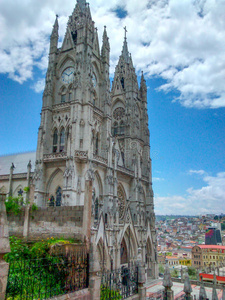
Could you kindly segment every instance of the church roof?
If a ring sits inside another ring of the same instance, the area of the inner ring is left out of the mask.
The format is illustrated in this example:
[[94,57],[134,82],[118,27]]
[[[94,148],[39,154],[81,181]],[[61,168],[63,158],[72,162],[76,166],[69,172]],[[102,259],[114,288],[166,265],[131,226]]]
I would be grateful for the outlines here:
[[26,173],[27,171],[27,166],[29,162],[31,159],[32,171],[34,171],[35,162],[36,158],[36,152],[27,152],[25,153],[21,153],[3,156],[0,156],[0,175],[6,175],[10,173],[10,168],[12,164],[13,163],[15,167],[13,174]]

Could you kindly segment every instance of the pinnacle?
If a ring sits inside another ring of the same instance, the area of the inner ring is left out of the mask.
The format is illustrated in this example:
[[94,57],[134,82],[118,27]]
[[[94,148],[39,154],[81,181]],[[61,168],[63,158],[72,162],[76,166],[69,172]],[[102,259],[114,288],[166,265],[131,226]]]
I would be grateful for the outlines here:
[[82,12],[86,11],[85,10],[86,4],[86,0],[77,0],[77,3],[80,7]]
[[54,23],[51,36],[58,36],[58,27],[59,29],[58,20],[58,15],[56,15],[55,23]]

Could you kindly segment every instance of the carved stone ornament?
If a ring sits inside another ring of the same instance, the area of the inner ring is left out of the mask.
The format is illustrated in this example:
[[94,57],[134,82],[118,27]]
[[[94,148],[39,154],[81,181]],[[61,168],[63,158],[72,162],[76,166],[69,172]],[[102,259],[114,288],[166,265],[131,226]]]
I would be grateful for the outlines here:
[[119,185],[117,190],[118,204],[119,213],[119,217],[121,220],[124,216],[125,208],[125,198],[124,193],[121,186]]
[[113,113],[113,115],[114,119],[118,120],[122,119],[125,115],[125,109],[123,107],[119,107],[115,109]]

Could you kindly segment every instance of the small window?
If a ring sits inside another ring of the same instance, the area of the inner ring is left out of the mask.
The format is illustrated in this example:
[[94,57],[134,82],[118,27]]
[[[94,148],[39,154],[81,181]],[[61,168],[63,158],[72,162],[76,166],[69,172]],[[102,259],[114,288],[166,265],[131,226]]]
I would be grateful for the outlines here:
[[56,153],[57,151],[58,136],[58,132],[56,128],[53,135],[53,153]]
[[56,192],[56,206],[61,206],[62,192],[61,186],[60,188],[59,186]]
[[61,97],[61,103],[65,103],[66,101],[66,94],[62,94]]
[[65,132],[64,127],[61,131],[60,136],[60,152],[63,152],[64,151],[65,143]]
[[72,92],[70,90],[68,100],[71,101],[72,99]]

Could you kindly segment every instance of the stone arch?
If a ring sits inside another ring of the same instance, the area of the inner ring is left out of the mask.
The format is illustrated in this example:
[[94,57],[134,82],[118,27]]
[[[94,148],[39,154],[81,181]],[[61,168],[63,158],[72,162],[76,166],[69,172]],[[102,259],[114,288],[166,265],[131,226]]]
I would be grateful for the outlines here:
[[74,67],[75,62],[73,56],[67,53],[66,56],[63,57],[59,60],[57,68],[57,73],[59,76],[59,72],[67,63],[68,61],[68,66],[72,66]]
[[125,190],[122,184],[123,183],[119,183],[117,189],[118,205],[119,214],[119,218],[122,219],[124,218],[126,202],[127,197],[126,194]]
[[[23,196],[24,192],[23,189],[24,189],[22,185],[20,184],[19,184],[14,191],[13,194],[15,197],[22,196]],[[21,192],[21,194],[17,194],[19,193],[20,190]]]
[[62,170],[58,168],[52,173],[47,182],[46,189],[46,193],[47,197],[46,198],[46,203],[49,199],[49,196],[52,195],[56,198],[56,193],[57,189],[60,185],[61,189],[63,189],[63,181],[64,183],[63,176],[63,172]]
[[[121,250],[120,257],[121,263],[122,265],[122,259],[126,259],[125,258],[127,255],[127,262],[123,262],[124,263],[128,263],[128,262],[133,263],[136,261],[138,252],[138,245],[134,231],[133,227],[131,224],[127,224],[127,226],[123,236],[122,237],[120,241],[120,246]],[[126,255],[123,254],[125,253],[122,253],[122,247],[125,246],[123,251],[127,251]]]
[[112,112],[117,108],[122,106],[125,110],[126,104],[123,98],[121,97],[117,97],[117,98],[113,100],[112,107]]

